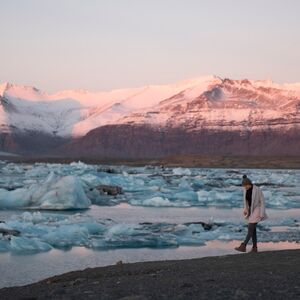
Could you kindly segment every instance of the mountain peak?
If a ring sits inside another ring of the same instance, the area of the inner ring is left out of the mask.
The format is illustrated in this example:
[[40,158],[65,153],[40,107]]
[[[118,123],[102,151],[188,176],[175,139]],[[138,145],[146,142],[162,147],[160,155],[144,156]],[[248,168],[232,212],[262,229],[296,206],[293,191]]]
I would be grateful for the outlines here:
[[0,85],[0,94],[1,96],[8,95],[15,98],[20,98],[28,100],[32,100],[36,101],[38,100],[42,101],[47,99],[47,94],[33,86],[22,85],[16,84],[9,82],[5,82],[1,84]]
[[12,86],[13,85],[9,82],[4,82],[0,84],[0,96],[3,96],[4,92]]
[[191,86],[200,84],[210,82],[214,83],[221,82],[222,80],[222,78],[218,76],[214,75],[207,75],[203,76],[195,77],[187,79],[186,79],[177,83],[177,85],[191,85]]

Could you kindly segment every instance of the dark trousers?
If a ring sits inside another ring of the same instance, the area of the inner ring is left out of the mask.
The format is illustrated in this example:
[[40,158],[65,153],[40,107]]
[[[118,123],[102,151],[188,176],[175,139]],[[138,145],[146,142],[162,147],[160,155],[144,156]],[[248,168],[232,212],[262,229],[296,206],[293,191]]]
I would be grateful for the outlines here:
[[257,223],[249,223],[248,226],[248,232],[244,242],[245,245],[247,245],[247,244],[252,237],[252,241],[253,247],[256,247],[257,245],[257,240],[256,227]]

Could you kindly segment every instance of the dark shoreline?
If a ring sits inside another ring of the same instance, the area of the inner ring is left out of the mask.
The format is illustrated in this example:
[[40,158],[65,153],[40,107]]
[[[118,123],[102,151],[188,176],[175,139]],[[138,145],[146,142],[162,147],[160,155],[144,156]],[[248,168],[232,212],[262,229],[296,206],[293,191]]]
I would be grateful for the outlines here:
[[260,169],[264,168],[273,169],[300,169],[300,156],[290,156],[286,157],[282,156],[235,156],[225,155],[221,156],[205,155],[179,155],[175,156],[172,156],[160,158],[136,159],[120,159],[112,158],[90,157],[64,157],[42,156],[0,156],[0,160],[4,160],[16,163],[34,163],[38,162],[45,163],[70,163],[76,161],[81,161],[88,164],[121,165],[125,165],[135,167],[148,165],[172,167],[207,168],[228,168],[232,169],[241,168],[256,168]]
[[172,261],[158,261],[127,264],[119,263],[113,266],[93,268],[89,268],[85,270],[72,272],[46,279],[37,283],[20,287],[4,288],[0,290],[0,299],[109,299],[137,300],[154,299],[279,299],[296,299],[300,297],[300,249],[298,250],[284,250],[200,258],[195,259]]

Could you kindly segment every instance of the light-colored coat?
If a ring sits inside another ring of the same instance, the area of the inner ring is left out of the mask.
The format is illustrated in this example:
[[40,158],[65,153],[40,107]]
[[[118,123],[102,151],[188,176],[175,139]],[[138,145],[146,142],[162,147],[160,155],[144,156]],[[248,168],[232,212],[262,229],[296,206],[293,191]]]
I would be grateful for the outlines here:
[[244,203],[244,208],[247,212],[247,214],[245,217],[249,223],[257,223],[264,220],[268,218],[268,217],[265,211],[265,202],[263,194],[261,190],[258,186],[254,185],[253,184],[252,194],[252,198],[250,214],[249,213],[249,206],[247,201],[246,200],[246,191],[244,188],[244,193],[243,197]]

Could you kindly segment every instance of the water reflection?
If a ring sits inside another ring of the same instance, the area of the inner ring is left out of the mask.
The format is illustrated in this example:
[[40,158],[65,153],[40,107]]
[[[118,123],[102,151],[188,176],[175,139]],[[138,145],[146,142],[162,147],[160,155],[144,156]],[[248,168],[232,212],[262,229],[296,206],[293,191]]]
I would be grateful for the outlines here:
[[[71,271],[84,269],[90,267],[96,267],[112,265],[121,260],[125,263],[139,262],[144,261],[169,260],[189,259],[210,256],[236,254],[238,253],[232,249],[241,242],[236,240],[226,242],[224,241],[215,240],[213,241],[208,241],[205,246],[198,247],[184,246],[178,248],[164,249],[152,249],[148,248],[132,249],[115,249],[103,251],[96,251],[82,247],[74,247],[68,251],[57,250],[55,249],[47,253],[39,253],[35,255],[13,255],[9,253],[0,254],[0,264],[1,268],[0,287],[23,285],[38,281],[49,277]],[[264,242],[258,244],[259,251],[264,251],[290,249],[300,249],[300,244],[295,242]]]

